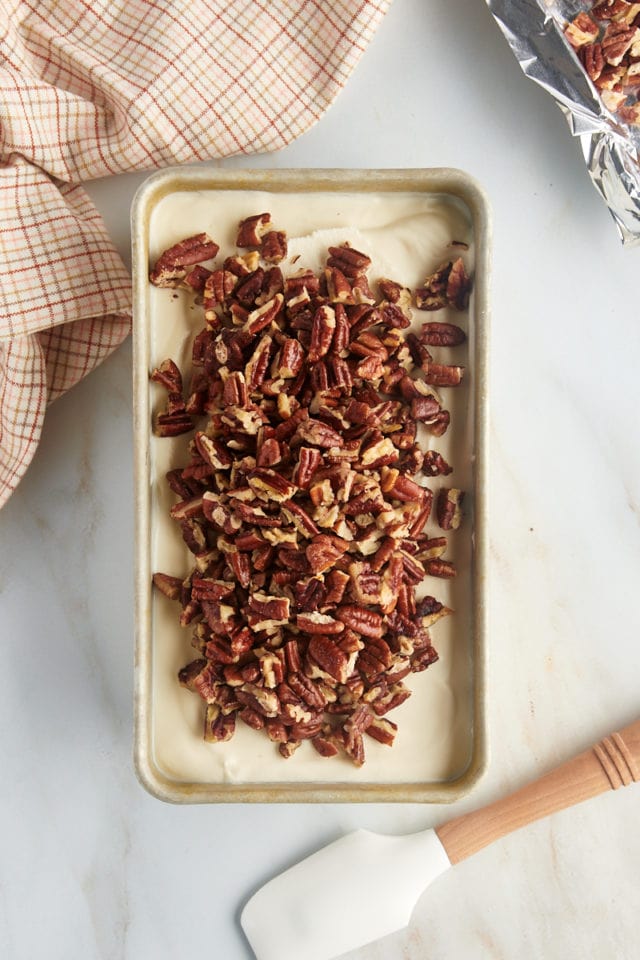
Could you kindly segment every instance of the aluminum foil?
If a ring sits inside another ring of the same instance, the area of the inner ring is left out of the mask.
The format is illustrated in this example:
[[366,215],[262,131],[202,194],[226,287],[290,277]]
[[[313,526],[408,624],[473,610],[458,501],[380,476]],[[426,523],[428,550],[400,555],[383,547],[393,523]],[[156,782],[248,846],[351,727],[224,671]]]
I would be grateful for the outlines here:
[[485,0],[506,38],[524,73],[550,93],[566,116],[572,134],[579,140],[592,181],[610,210],[623,243],[630,246],[640,244],[640,165],[639,161],[640,131],[620,122],[605,107],[577,57],[563,35],[564,26],[580,11],[589,9],[590,3],[562,0]]

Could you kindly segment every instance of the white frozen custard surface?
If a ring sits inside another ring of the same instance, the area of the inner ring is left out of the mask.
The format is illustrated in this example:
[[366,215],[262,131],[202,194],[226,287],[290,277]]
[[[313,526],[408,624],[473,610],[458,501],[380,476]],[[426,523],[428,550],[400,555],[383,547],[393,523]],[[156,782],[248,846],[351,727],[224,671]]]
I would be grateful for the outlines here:
[[[204,704],[197,695],[180,687],[176,673],[198,655],[191,645],[191,630],[178,625],[179,606],[154,591],[152,602],[152,744],[155,763],[165,776],[178,782],[213,783],[337,782],[344,783],[421,783],[451,779],[464,771],[471,751],[471,702],[472,666],[470,630],[471,482],[471,407],[469,387],[474,371],[468,367],[461,387],[442,391],[445,405],[451,412],[451,426],[442,439],[421,434],[421,442],[440,451],[455,469],[451,476],[427,481],[434,492],[441,483],[466,490],[466,514],[462,527],[449,535],[447,558],[456,561],[458,576],[452,581],[427,577],[424,590],[455,610],[453,615],[440,620],[430,631],[440,659],[423,673],[409,675],[405,682],[414,692],[405,703],[388,715],[400,727],[392,748],[366,737],[366,763],[357,769],[347,757],[321,758],[309,743],[305,743],[286,761],[266,735],[239,723],[231,741],[212,745],[202,739]],[[383,275],[413,289],[443,262],[461,253],[447,246],[454,240],[470,244],[463,256],[470,274],[473,270],[473,239],[467,210],[452,198],[419,193],[282,193],[211,190],[175,192],[159,201],[152,214],[149,241],[151,262],[168,246],[204,230],[220,245],[219,262],[234,251],[238,221],[248,216],[269,211],[274,228],[287,231],[288,257],[280,266],[285,276],[307,266],[318,272],[324,265],[328,246],[347,242],[373,259],[368,274],[372,286]],[[183,577],[190,573],[192,559],[169,512],[175,498],[163,479],[167,470],[187,462],[187,437],[151,439],[152,487],[152,569]],[[154,288],[150,292],[151,352],[149,370],[171,356],[189,382],[191,340],[204,323],[203,312],[188,292]],[[416,329],[427,319],[449,320],[467,328],[468,314],[444,310],[434,314],[413,311]],[[438,359],[468,365],[467,345],[438,352]],[[151,404],[154,411],[163,401],[160,390],[151,384]],[[438,528],[430,521],[434,536]]]

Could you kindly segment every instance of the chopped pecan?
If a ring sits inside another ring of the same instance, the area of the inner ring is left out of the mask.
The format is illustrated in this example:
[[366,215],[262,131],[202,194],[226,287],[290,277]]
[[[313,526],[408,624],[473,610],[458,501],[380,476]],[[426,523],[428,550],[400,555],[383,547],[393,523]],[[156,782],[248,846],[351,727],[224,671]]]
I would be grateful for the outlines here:
[[261,255],[264,261],[274,264],[280,263],[287,256],[287,243],[286,234],[281,231],[269,231],[264,236],[262,240]]
[[255,593],[249,597],[249,609],[264,619],[274,620],[284,622],[289,622],[290,602],[288,598],[284,597],[274,597],[259,593]]
[[320,420],[308,417],[299,424],[294,439],[298,440],[316,447],[325,448],[339,448],[343,447],[345,442],[342,436],[334,429],[327,424]]
[[433,274],[425,280],[424,286],[417,288],[415,294],[416,306],[421,310],[435,311],[444,308],[448,303],[446,294],[447,280],[451,265],[451,263],[447,263],[441,267]]
[[411,414],[414,419],[428,423],[432,422],[437,418],[441,411],[441,406],[439,400],[434,396],[417,396],[411,402]]
[[603,105],[622,122],[631,125],[637,125],[640,120],[640,102],[637,98],[640,79],[640,68],[638,62],[640,55],[640,4],[623,0],[603,0],[593,4],[590,13],[581,10],[565,27],[565,36],[576,51],[586,73],[599,91]]
[[431,596],[426,596],[419,603],[415,614],[420,618],[423,628],[427,628],[444,616],[451,614],[452,610],[441,603]]
[[257,303],[257,299],[261,294],[265,276],[265,272],[262,267],[258,267],[240,279],[234,290],[234,297],[237,302],[232,302],[229,307],[235,319],[236,315],[240,322],[243,318],[242,311],[237,309],[238,304],[245,309]]
[[344,605],[339,607],[336,612],[336,617],[352,630],[361,635],[373,638],[381,638],[384,631],[384,624],[382,616],[373,610],[356,605]]
[[349,575],[343,571],[336,569],[331,569],[326,576],[327,593],[324,602],[329,607],[340,604],[343,598],[349,579]]
[[200,600],[221,600],[232,595],[235,590],[235,583],[226,581],[206,578],[194,578],[192,580],[192,598]]
[[313,746],[320,755],[324,757],[335,757],[339,752],[339,748],[336,737],[330,734],[320,733],[311,740]]
[[619,66],[628,50],[638,38],[640,33],[636,27],[630,26],[622,22],[611,22],[607,27],[601,41],[601,47],[603,56],[606,62],[612,66]]
[[399,474],[394,478],[393,482],[386,491],[391,498],[397,500],[419,502],[425,499],[425,488],[421,486],[406,476]]
[[280,713],[280,702],[276,692],[270,689],[262,687],[252,683],[245,682],[242,686],[236,690],[236,697],[240,703],[248,707],[256,714],[263,717],[279,717]]
[[333,303],[354,303],[354,298],[352,285],[342,271],[336,267],[332,267],[325,270],[328,298]]
[[308,355],[308,359],[311,363],[315,363],[328,353],[331,346],[336,324],[335,315],[335,311],[327,305],[323,305],[318,308],[314,315],[311,334],[311,340]]
[[160,366],[151,371],[150,379],[164,387],[167,392],[167,413],[174,413],[184,410],[184,398],[182,394],[183,389],[182,380],[182,375],[178,366],[173,360],[168,359],[161,362]]
[[458,386],[463,378],[464,368],[460,366],[454,365],[439,364],[430,362],[425,373],[425,381],[434,386]]
[[183,380],[179,369],[173,360],[167,358],[159,367],[154,369],[150,375],[150,379],[164,387],[167,392],[166,408],[155,417],[154,432],[158,437],[166,437],[177,436],[193,429],[193,417],[186,409],[183,393]]
[[317,610],[324,604],[327,593],[324,583],[321,577],[316,576],[297,581],[293,589],[298,610],[306,612]]
[[193,429],[193,419],[191,415],[186,413],[162,414],[158,414],[154,427],[154,432],[156,436],[164,438],[177,436],[189,432]]
[[617,105],[617,112],[621,119],[630,124],[636,125],[640,124],[640,102],[628,105]]
[[448,561],[438,558],[434,559],[427,559],[424,564],[425,572],[430,575],[436,577],[448,579],[456,576],[456,570],[454,564]]
[[311,481],[316,471],[322,463],[322,455],[319,450],[310,447],[300,446],[297,451],[298,460],[293,472],[292,477],[293,482],[301,489],[308,489]]
[[429,346],[456,346],[462,343],[466,340],[466,334],[460,327],[454,324],[441,322],[427,322],[422,325],[420,335],[421,342]]
[[296,618],[296,624],[301,631],[308,634],[317,635],[322,634],[331,635],[340,633],[344,631],[345,627],[344,623],[336,620],[330,615],[311,610],[311,611],[298,614]]
[[263,442],[257,452],[256,461],[257,467],[271,467],[279,464],[282,460],[282,451],[279,442],[274,438],[269,438]]
[[180,578],[161,573],[153,573],[153,579],[154,586],[167,598],[175,600],[181,597],[183,580]]
[[367,734],[379,742],[388,746],[393,745],[397,733],[398,727],[394,722],[384,717],[373,717],[365,730]]
[[434,450],[429,450],[425,452],[422,468],[423,473],[428,476],[448,475],[452,472],[452,468],[444,459],[441,454]]
[[339,683],[345,683],[348,676],[349,659],[345,653],[331,637],[321,634],[314,634],[311,638],[307,651],[309,658],[331,677]]
[[199,264],[196,264],[185,276],[184,281],[185,285],[189,286],[198,294],[203,294],[206,282],[212,272]]
[[244,218],[239,224],[236,240],[236,246],[242,248],[257,246],[262,244],[264,234],[268,231],[271,223],[271,216],[269,212]]
[[334,537],[324,534],[318,534],[305,549],[306,557],[313,573],[316,574],[322,573],[332,568],[339,559],[343,556],[347,549],[348,544],[339,537]]
[[249,313],[242,329],[249,334],[254,335],[269,326],[278,315],[282,307],[284,300],[282,293],[277,293],[272,299],[260,305]]
[[467,274],[462,257],[444,264],[433,274],[425,280],[424,286],[416,289],[416,304],[420,310],[437,310],[447,306],[452,306],[459,310],[465,309],[467,305],[471,288],[471,281]]
[[410,302],[410,292],[397,282],[386,278],[379,278],[378,285],[383,298],[391,303],[403,302],[408,305]]
[[150,274],[150,282],[159,287],[174,287],[181,284],[187,274],[187,267],[215,258],[220,248],[206,233],[200,233],[177,243],[163,252],[156,262]]
[[411,318],[398,304],[392,303],[383,303],[379,306],[381,318],[381,322],[387,326],[396,329],[405,329],[409,327],[411,322]]
[[631,17],[634,14],[630,12],[638,5],[626,1],[628,0],[600,0],[600,2],[596,2],[591,11],[592,15],[599,20],[611,20],[620,17],[627,19],[627,14],[631,13]]
[[579,51],[579,56],[588,75],[594,83],[600,78],[605,65],[605,61],[601,43],[591,43],[582,47]]
[[351,279],[359,278],[368,268],[371,264],[371,258],[367,255],[356,250],[347,244],[344,244],[338,247],[329,247],[329,257],[327,261],[327,266],[338,268],[347,277]]
[[576,50],[585,44],[591,42],[597,38],[599,34],[599,25],[591,19],[588,14],[584,12],[580,12],[576,16],[566,27],[564,32],[567,39],[571,45]]
[[252,470],[247,479],[250,487],[255,490],[258,496],[281,503],[291,499],[298,489],[296,485],[274,470],[267,468],[257,468]]
[[288,379],[295,378],[302,368],[304,362],[305,356],[303,348],[297,339],[286,338],[281,345],[280,350],[276,364],[276,376]]
[[204,699],[209,702],[215,702],[216,688],[217,683],[214,670],[211,663],[205,659],[199,659],[192,662],[180,670],[178,676],[180,684],[188,689],[198,693]]
[[194,438],[197,449],[204,461],[217,470],[227,470],[233,465],[233,459],[223,444],[219,441],[209,438],[204,432],[197,431]]
[[204,740],[208,742],[222,742],[230,740],[234,734],[236,726],[236,713],[224,714],[220,706],[216,702],[211,704],[207,704],[204,721]]

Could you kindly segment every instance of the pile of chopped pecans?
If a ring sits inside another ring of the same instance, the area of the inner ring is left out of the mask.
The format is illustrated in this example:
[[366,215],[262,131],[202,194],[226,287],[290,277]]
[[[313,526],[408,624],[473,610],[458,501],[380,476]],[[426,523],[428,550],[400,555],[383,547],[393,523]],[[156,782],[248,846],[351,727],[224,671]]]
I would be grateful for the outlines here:
[[[452,323],[426,322],[419,335],[409,332],[413,304],[423,310],[467,307],[471,283],[460,256],[446,262],[413,293],[389,279],[379,279],[375,296],[366,277],[371,258],[346,244],[330,248],[322,276],[304,268],[285,279],[278,264],[288,255],[286,234],[272,229],[269,213],[244,219],[238,228],[237,253],[213,270],[202,265],[217,256],[219,247],[204,233],[182,241],[164,252],[149,275],[154,285],[192,290],[204,308],[205,324],[193,341],[193,378],[186,396],[179,367],[168,358],[150,377],[167,390],[166,408],[155,417],[154,433],[161,438],[194,431],[185,465],[166,474],[178,499],[170,512],[195,560],[193,570],[185,580],[159,572],[153,578],[156,588],[181,604],[180,624],[194,625],[193,644],[200,656],[180,671],[179,681],[206,701],[204,739],[213,742],[231,739],[238,719],[269,736],[286,758],[306,739],[325,758],[345,752],[357,766],[365,762],[364,734],[391,746],[398,726],[385,715],[411,695],[403,679],[438,660],[427,628],[451,611],[431,595],[417,600],[416,587],[428,577],[452,578],[455,564],[444,558],[448,532],[460,526],[463,491],[443,485],[435,495],[422,481],[451,473],[451,468],[436,450],[423,450],[416,439],[419,422],[437,438],[449,428],[450,416],[435,388],[459,385],[464,367],[434,361],[430,348],[463,344],[464,330]],[[424,530],[433,508],[443,535],[428,537]]]
[[640,3],[623,0],[601,0],[589,5],[589,13],[585,10],[578,13],[565,27],[565,36],[577,54],[586,72],[598,90],[606,108],[624,122],[632,125],[640,124],[640,103],[637,96],[640,85]]

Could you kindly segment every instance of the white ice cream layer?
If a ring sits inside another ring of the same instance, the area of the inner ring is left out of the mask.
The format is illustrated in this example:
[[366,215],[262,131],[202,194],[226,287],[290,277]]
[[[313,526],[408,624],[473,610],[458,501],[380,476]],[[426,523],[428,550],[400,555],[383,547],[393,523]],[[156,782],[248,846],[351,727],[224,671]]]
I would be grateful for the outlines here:
[[[287,761],[267,736],[239,722],[233,740],[220,744],[205,743],[202,738],[204,704],[197,695],[179,687],[177,671],[199,655],[190,644],[192,630],[178,625],[179,606],[155,592],[152,604],[153,656],[152,725],[155,764],[168,778],[181,782],[216,783],[333,782],[348,783],[425,783],[456,778],[466,767],[471,747],[471,690],[470,585],[471,517],[467,515],[460,530],[449,535],[447,558],[455,560],[459,573],[454,581],[427,578],[422,593],[431,594],[456,611],[432,627],[432,639],[441,659],[424,672],[406,679],[414,694],[399,708],[387,715],[400,726],[392,748],[366,737],[366,763],[359,770],[346,758],[324,759],[306,742]],[[443,262],[460,254],[460,248],[450,248],[451,240],[469,243],[469,250],[462,253],[470,273],[473,269],[473,241],[467,210],[450,198],[414,193],[304,193],[206,191],[173,193],[160,201],[153,212],[149,242],[152,261],[172,243],[204,230],[221,245],[217,264],[234,251],[238,221],[248,216],[269,211],[275,229],[285,230],[289,239],[288,259],[281,265],[285,274],[309,267],[319,272],[325,264],[327,247],[347,242],[371,256],[370,284],[383,275],[413,289]],[[186,438],[152,439],[152,569],[183,577],[191,570],[192,559],[169,512],[175,499],[163,478],[167,470],[187,462]],[[167,357],[175,359],[189,384],[191,340],[204,323],[202,310],[187,292],[153,288],[151,292],[151,369]],[[472,504],[470,382],[474,372],[468,368],[462,386],[442,392],[445,407],[451,411],[452,423],[444,438],[421,437],[425,444],[439,450],[455,469],[451,476],[427,481],[434,493],[442,484],[467,490],[467,504]],[[468,314],[444,310],[434,315],[413,311],[416,330],[424,320],[449,320],[468,328]],[[467,346],[433,350],[439,360],[468,364]],[[153,410],[164,404],[163,390],[151,384]],[[439,532],[432,520],[429,530]]]

